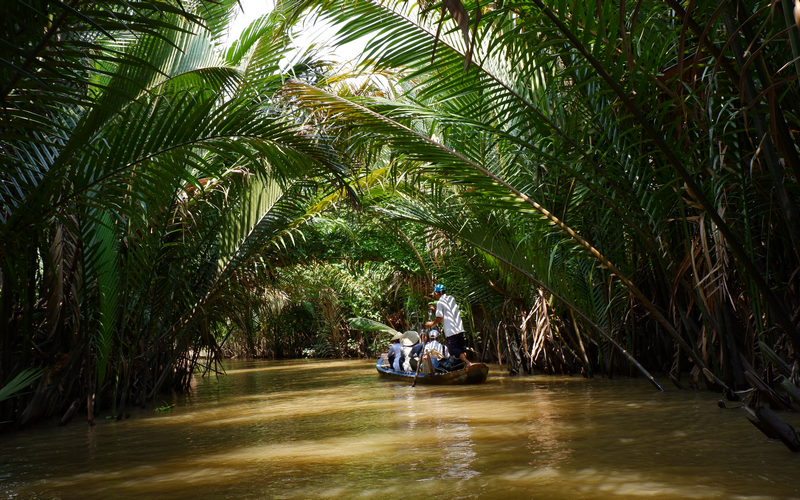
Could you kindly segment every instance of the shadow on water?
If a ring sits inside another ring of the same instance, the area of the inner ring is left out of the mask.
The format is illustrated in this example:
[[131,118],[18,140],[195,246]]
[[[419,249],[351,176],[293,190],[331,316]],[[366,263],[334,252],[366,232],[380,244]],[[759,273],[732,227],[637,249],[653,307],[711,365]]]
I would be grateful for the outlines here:
[[[192,393],[166,400],[178,404],[169,412],[135,409],[130,419],[118,423],[103,419],[92,429],[77,420],[64,429],[51,424],[0,438],[0,496],[25,499],[229,498],[484,498],[800,498],[794,479],[800,458],[757,432],[738,410],[719,410],[717,394],[673,390],[657,394],[646,381],[537,376],[507,378],[494,366],[485,385],[466,387],[412,387],[379,379],[370,361],[293,361],[289,362],[234,362],[227,365],[227,377],[195,379]],[[787,421],[800,428],[799,416],[787,415]]]

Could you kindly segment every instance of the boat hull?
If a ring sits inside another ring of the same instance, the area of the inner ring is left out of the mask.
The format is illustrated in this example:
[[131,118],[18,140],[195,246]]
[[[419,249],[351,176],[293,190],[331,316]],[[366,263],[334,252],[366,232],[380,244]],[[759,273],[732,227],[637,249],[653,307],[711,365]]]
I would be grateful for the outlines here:
[[[430,375],[421,372],[417,378],[416,384],[439,385],[459,385],[478,384],[485,381],[489,370],[488,366],[482,363],[474,363],[469,367],[459,370],[441,374]],[[407,382],[413,382],[414,378],[414,373],[404,372],[400,372],[381,366],[383,359],[379,359],[376,364],[376,369],[381,376],[388,379]]]

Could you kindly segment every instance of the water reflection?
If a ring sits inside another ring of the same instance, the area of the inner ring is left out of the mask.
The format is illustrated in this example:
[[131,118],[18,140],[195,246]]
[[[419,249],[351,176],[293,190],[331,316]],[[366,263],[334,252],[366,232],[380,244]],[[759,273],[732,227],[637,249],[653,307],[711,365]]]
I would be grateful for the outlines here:
[[467,422],[461,421],[459,422],[448,422],[436,428],[440,435],[437,445],[442,456],[442,472],[441,477],[451,479],[469,479],[481,473],[470,468],[471,464],[475,460],[476,454],[472,449],[471,430]]
[[[714,393],[670,391],[656,394],[647,382],[541,376],[512,378],[499,375],[496,366],[486,384],[475,387],[412,387],[379,379],[367,361],[300,361],[272,363],[241,362],[228,365],[228,377],[196,379],[191,394],[164,399],[178,405],[171,412],[133,409],[131,419],[116,423],[99,417],[97,427],[89,428],[77,420],[64,429],[51,424],[17,434],[0,437],[0,498],[47,499],[222,498],[482,498],[798,498],[793,479],[799,458],[764,438],[735,410],[719,410]],[[796,414],[785,417],[800,428]]]

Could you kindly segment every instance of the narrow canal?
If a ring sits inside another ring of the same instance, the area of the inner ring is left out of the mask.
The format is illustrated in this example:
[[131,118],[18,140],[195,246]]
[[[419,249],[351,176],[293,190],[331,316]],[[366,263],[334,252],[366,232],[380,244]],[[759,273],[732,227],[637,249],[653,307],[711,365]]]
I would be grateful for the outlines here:
[[[487,384],[470,387],[412,387],[380,379],[369,361],[363,361],[230,362],[227,377],[197,379],[192,394],[164,399],[177,405],[171,411],[133,410],[130,418],[118,423],[101,418],[91,429],[78,418],[65,428],[47,423],[19,433],[0,436],[0,497],[20,499],[295,499],[318,498],[414,499],[739,498],[800,498],[797,476],[800,457],[758,432],[738,410],[717,408],[718,395],[704,391],[654,391],[647,381],[540,376],[508,377],[493,365]],[[796,427],[800,427],[799,415],[782,415]]]

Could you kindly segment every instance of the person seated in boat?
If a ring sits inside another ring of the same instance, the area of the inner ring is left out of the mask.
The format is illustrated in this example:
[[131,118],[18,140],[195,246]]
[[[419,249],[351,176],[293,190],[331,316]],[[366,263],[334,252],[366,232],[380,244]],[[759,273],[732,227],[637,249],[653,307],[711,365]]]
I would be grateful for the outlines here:
[[401,365],[400,363],[402,355],[401,333],[397,333],[390,339],[391,345],[388,354],[388,359],[389,365],[392,369],[396,371],[400,371]]
[[413,372],[417,370],[418,361],[423,354],[423,350],[428,339],[427,337],[427,333],[423,332],[420,335],[420,342],[419,342],[413,346],[410,354],[411,358],[410,363]]
[[428,334],[423,331],[420,335],[420,341],[412,347],[411,354],[412,359],[418,359],[422,353],[424,346],[428,339]]
[[[431,333],[421,333],[421,341],[412,348],[410,363],[413,371],[417,370],[420,359],[427,355],[424,359],[422,371],[432,375],[439,364],[439,359],[448,357],[449,353],[448,348],[436,340],[440,333],[436,330],[431,330]],[[430,362],[426,361],[430,358]]]
[[401,343],[402,347],[402,352],[401,367],[402,371],[409,372],[413,371],[410,363],[411,359],[411,351],[413,347],[416,343],[412,340],[406,337],[402,339]]
[[424,353],[429,355],[432,366],[434,370],[438,367],[440,359],[449,357],[450,355],[448,348],[438,341],[440,334],[436,329],[430,331],[428,335],[429,341],[425,344]]

